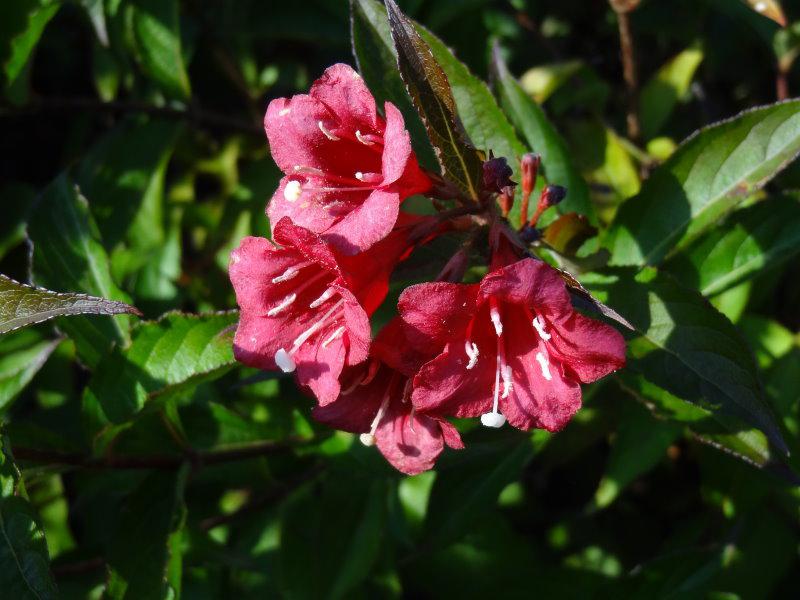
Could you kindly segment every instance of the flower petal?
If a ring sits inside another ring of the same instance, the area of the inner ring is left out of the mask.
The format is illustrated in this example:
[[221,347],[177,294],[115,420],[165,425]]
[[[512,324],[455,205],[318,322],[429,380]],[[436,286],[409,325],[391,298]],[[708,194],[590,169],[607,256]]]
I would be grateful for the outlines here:
[[553,323],[551,328],[552,336],[549,343],[564,365],[583,383],[593,382],[625,366],[626,346],[623,336],[614,327],[575,312],[570,317]]
[[325,232],[324,238],[341,252],[350,255],[365,251],[373,245],[383,239],[390,233],[396,222],[399,211],[400,197],[397,193],[376,189],[370,193],[363,202],[355,207]]
[[444,447],[442,432],[438,420],[418,413],[411,415],[411,404],[394,399],[388,406],[385,414],[375,434],[378,448],[387,460],[400,471],[408,475],[414,475],[431,469]]

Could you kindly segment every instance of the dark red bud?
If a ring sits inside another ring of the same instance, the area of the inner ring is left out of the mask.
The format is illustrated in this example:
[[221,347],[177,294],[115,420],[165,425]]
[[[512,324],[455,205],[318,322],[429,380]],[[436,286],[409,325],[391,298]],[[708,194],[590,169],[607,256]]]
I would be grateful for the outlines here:
[[540,154],[528,153],[521,158],[520,163],[522,175],[522,186],[523,194],[530,195],[535,187],[537,177],[541,162]]
[[549,185],[542,189],[535,213],[531,218],[529,223],[530,227],[535,227],[542,213],[549,208],[558,204],[566,197],[567,191],[564,187],[556,185]]
[[502,157],[491,158],[483,163],[483,179],[484,189],[490,192],[497,193],[501,193],[505,187],[516,185],[510,179],[513,172],[506,159]]

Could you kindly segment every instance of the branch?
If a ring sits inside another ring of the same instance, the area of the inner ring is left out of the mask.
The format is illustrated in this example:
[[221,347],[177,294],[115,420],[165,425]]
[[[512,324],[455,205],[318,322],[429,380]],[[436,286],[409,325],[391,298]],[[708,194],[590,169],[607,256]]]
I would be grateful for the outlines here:
[[641,135],[641,131],[638,113],[639,94],[634,41],[631,28],[629,14],[639,5],[639,0],[609,0],[611,5],[617,16],[620,41],[621,55],[623,66],[623,74],[627,92],[627,117],[626,115],[628,137],[633,141],[637,141]]
[[295,439],[284,441],[264,441],[240,447],[203,451],[188,450],[181,454],[130,456],[111,456],[95,457],[83,454],[61,452],[20,447],[12,447],[12,453],[16,459],[39,463],[55,465],[66,465],[89,469],[150,469],[171,470],[179,468],[182,464],[189,462],[196,468],[217,464],[242,460],[279,453],[296,447],[304,441]]

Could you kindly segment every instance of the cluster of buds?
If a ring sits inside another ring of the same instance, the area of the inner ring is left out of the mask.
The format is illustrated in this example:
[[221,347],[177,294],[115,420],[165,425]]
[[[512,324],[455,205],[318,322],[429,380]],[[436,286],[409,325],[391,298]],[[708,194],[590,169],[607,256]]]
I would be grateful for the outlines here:
[[[416,194],[442,197],[434,181],[418,164],[400,111],[388,101],[380,115],[373,97],[358,74],[346,64],[329,67],[307,94],[271,101],[264,122],[273,158],[285,175],[266,209],[272,224],[272,241],[248,236],[231,255],[230,274],[241,313],[233,347],[238,360],[252,367],[293,373],[299,385],[315,396],[314,418],[333,427],[358,434],[364,445],[375,445],[393,466],[410,475],[430,469],[445,446],[463,448],[459,433],[447,418],[477,417],[487,427],[545,428],[554,432],[564,426],[581,405],[580,384],[595,380],[623,366],[626,346],[617,330],[574,311],[562,277],[545,263],[525,252],[524,230],[534,228],[541,213],[564,197],[563,187],[545,186],[533,217],[528,221],[528,200],[534,189],[540,160],[534,154],[523,157],[521,165],[523,201],[520,231],[511,228],[505,218],[513,206],[514,186],[506,159],[492,158],[485,162],[483,200],[432,216],[412,215],[400,209],[405,199]],[[472,215],[474,229],[490,229],[489,272],[479,284],[459,283],[470,261],[470,252],[458,251],[437,281],[412,285],[401,293],[396,316],[372,340],[370,319],[386,297],[392,272],[416,247],[455,228],[464,215]]]

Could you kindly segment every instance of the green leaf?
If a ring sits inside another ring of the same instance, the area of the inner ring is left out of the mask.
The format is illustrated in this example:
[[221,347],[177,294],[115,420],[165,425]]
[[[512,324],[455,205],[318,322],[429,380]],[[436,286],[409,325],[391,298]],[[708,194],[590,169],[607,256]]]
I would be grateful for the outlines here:
[[185,519],[184,491],[190,470],[188,464],[173,472],[154,472],[147,476],[125,502],[109,553],[110,582],[106,590],[107,595],[115,600],[160,600],[164,598],[180,600],[180,582],[175,580],[174,571],[179,570],[181,557],[178,542]]
[[182,53],[178,5],[178,0],[135,0],[133,5],[132,28],[139,62],[145,73],[159,85],[166,94],[180,100],[188,100],[191,94],[190,83]]
[[392,39],[384,4],[378,0],[351,0],[351,36],[353,53],[360,73],[380,106],[386,101],[390,101],[401,110],[417,157],[424,166],[432,168],[437,164],[433,149],[428,140],[424,125],[413,106],[397,67],[397,55]]
[[564,201],[558,205],[558,210],[563,214],[574,212],[589,215],[592,222],[596,222],[586,183],[573,165],[566,143],[547,118],[542,108],[528,96],[517,81],[511,76],[502,58],[499,47],[495,46],[493,53],[493,69],[495,74],[497,91],[503,108],[516,128],[521,132],[531,150],[540,154],[545,176],[549,182],[564,186],[569,190]]
[[654,420],[652,416],[640,409],[630,412],[620,425],[612,446],[605,472],[595,493],[594,503],[597,507],[603,508],[611,504],[626,487],[638,477],[654,468],[664,457],[669,446],[680,436],[681,428],[673,423]]
[[657,135],[671,114],[679,100],[686,95],[695,73],[703,59],[703,51],[697,48],[690,48],[680,53],[663,66],[657,72],[642,89],[640,97],[640,120],[644,139],[650,140]]
[[[101,243],[99,231],[90,213],[87,201],[69,181],[63,174],[44,191],[33,211],[28,224],[28,234],[33,244],[33,281],[47,288],[75,291],[122,302],[127,301],[127,297],[112,280],[106,253]],[[114,344],[126,344],[128,340],[128,319],[124,317],[101,317],[95,318],[77,317],[62,321],[59,325],[76,343],[79,356],[90,366],[95,366]],[[119,304],[108,308],[105,313],[136,312],[135,309]]]
[[734,326],[697,293],[680,286],[669,276],[649,268],[635,274],[630,270],[622,270],[612,275],[588,275],[582,283],[600,300],[625,316],[635,328],[638,337],[629,344],[630,361],[626,369],[642,375],[650,382],[678,397],[721,415],[742,421],[763,431],[775,448],[785,455],[786,449],[779,426],[765,397],[755,364],[746,343]]
[[800,101],[795,100],[747,111],[729,120],[702,130],[684,142],[671,158],[652,173],[639,194],[623,205],[603,242],[612,252],[612,265],[657,264],[672,251],[682,248],[715,223],[755,190],[762,186],[791,161],[800,150]]
[[685,284],[696,288],[708,297],[718,294],[768,269],[776,268],[800,252],[800,201],[790,197],[780,197],[767,200],[736,212],[722,225],[715,228],[683,252],[677,255],[667,263],[666,268],[675,274]]
[[45,363],[57,346],[61,343],[62,339],[50,340],[41,340],[35,335],[32,340],[26,336],[22,339],[17,335],[0,338],[0,414],[6,412],[10,404],[14,399],[27,385]]
[[349,593],[365,579],[378,556],[383,539],[388,491],[386,481],[382,479],[371,479],[363,474],[343,472],[325,478],[319,484],[319,490],[305,489],[296,494],[284,509],[281,530],[280,565],[283,586],[292,598],[321,598],[334,599],[350,597]]
[[59,293],[22,284],[0,274],[0,335],[57,317],[69,315],[110,315],[127,313],[140,315],[136,308],[125,303],[74,293]]
[[5,2],[0,10],[0,61],[5,79],[6,86],[9,87],[15,82],[27,63],[47,24],[57,12],[60,7],[60,2],[52,0],[16,0],[12,2]]
[[481,184],[483,156],[466,139],[450,83],[442,67],[435,59],[429,46],[423,39],[413,23],[402,13],[393,0],[386,0],[390,28],[397,54],[400,73],[416,109],[423,121],[445,178],[453,183],[470,198],[477,199]]
[[143,323],[133,329],[131,345],[126,349],[117,348],[100,362],[84,393],[84,402],[100,407],[105,418],[114,423],[121,423],[128,420],[145,407],[147,403],[157,399],[160,405],[170,397],[191,392],[200,383],[217,378],[234,366],[231,335],[238,316],[235,312],[200,315],[169,313],[157,321]]
[[19,471],[13,461],[7,438],[3,435],[0,439],[2,446],[0,453],[0,585],[4,597],[22,600],[46,600],[58,598],[58,592],[49,569],[49,556],[44,533],[33,508],[25,496],[24,487]]
[[468,528],[481,514],[494,508],[500,493],[507,485],[517,479],[524,467],[547,438],[547,432],[537,431],[532,438],[514,435],[490,444],[470,443],[465,450],[443,457],[437,469],[438,473],[431,491],[424,530],[427,547],[441,547],[459,539]]

